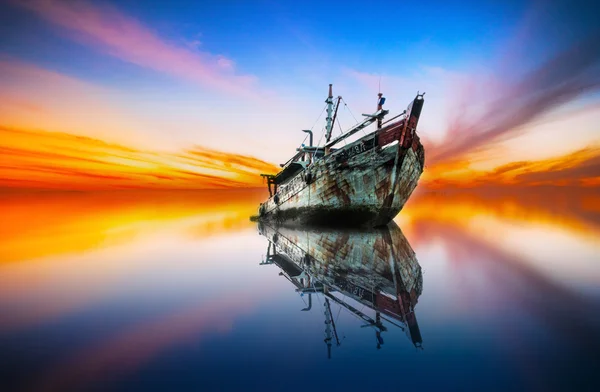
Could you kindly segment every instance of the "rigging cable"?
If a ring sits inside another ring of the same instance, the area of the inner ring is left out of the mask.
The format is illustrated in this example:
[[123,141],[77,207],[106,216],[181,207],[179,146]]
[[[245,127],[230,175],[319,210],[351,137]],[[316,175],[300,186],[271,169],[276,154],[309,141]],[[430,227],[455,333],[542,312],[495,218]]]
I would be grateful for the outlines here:
[[[339,121],[338,120],[338,125],[340,130],[340,134],[343,135],[343,130]],[[343,139],[345,147],[347,144],[347,143],[346,139]]]
[[[344,101],[345,109],[349,110],[348,111],[355,121],[355,125],[359,123],[355,116],[354,116],[352,112],[348,106],[345,100],[341,99]],[[362,131],[365,136],[366,136],[366,132],[365,132],[364,128],[360,131]]]
[[300,145],[300,147],[304,144],[309,135],[307,133],[305,137],[303,140]]
[[[316,121],[315,121],[313,125],[310,129],[312,131],[318,122],[325,111],[327,107],[327,105],[326,103],[322,110]],[[308,136],[308,132],[301,144],[301,145],[305,142],[309,135]],[[319,140],[319,144],[316,146],[320,145],[320,142],[323,136],[323,132],[321,135],[321,137]],[[312,160],[314,163],[315,159],[315,155],[317,154],[313,154]]]
[[342,97],[342,101],[344,102],[345,107],[354,119],[356,124],[358,124],[358,121],[349,108],[345,100]]
[[[342,307],[341,305],[340,307],[338,303],[339,308],[338,313],[336,319],[336,323],[338,322],[340,314]],[[343,300],[341,301],[346,302],[344,301],[346,297],[345,293],[343,293]]]
[[[317,119],[313,125],[310,129],[312,131],[318,122],[325,111],[327,107],[327,103],[326,103],[320,114]],[[313,166],[316,160],[317,160],[317,156],[316,151],[312,154],[310,166]],[[308,187],[308,200],[310,206],[310,202],[311,196],[310,187]],[[324,135],[324,132],[322,131],[317,147],[319,146]],[[304,144],[304,142],[308,136],[308,132],[303,142]],[[317,298],[318,300],[318,295]]]
[[321,113],[313,125],[310,129],[311,130],[312,130],[319,120],[325,111],[327,107],[327,104],[326,104],[323,109]]
[[317,147],[319,147],[323,138],[325,131],[324,133],[325,129],[326,128],[322,128],[322,130],[321,137],[320,137],[318,142]]

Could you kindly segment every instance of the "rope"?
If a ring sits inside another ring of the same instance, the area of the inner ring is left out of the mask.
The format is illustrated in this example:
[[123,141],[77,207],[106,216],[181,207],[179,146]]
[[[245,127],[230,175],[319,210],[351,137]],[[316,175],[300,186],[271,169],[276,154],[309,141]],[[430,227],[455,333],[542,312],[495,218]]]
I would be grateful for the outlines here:
[[327,107],[327,104],[326,104],[323,109],[321,113],[313,125],[310,129],[311,130],[312,130],[319,120],[325,111]]
[[[348,111],[353,118],[355,122],[355,124],[358,124],[358,121],[349,108],[346,102],[343,98],[340,99],[344,102],[344,106]],[[321,146],[321,142],[323,138],[325,132],[325,128],[323,128],[322,131],[321,136],[316,147],[320,147]],[[327,103],[319,116],[319,117],[311,129],[312,130],[321,117],[323,113],[326,109],[327,107]],[[340,128],[341,134],[343,134],[343,130],[341,128],[340,121],[337,121],[338,125]],[[345,145],[347,145],[347,141],[345,139],[344,141]],[[365,132],[363,129],[363,133]]]
[[[336,322],[335,320],[336,324],[339,320],[339,318],[341,311],[342,307],[338,305],[338,309],[339,307],[338,313],[336,317]],[[345,299],[345,294],[344,297]]]
[[325,133],[324,130],[325,132],[325,128],[322,128],[322,131],[321,136],[317,145],[317,147],[319,147],[323,138],[323,137]]
[[[318,122],[325,111],[327,107],[327,103],[322,110],[320,114],[316,120],[313,125],[310,129],[312,131]],[[309,135],[307,132],[306,135],[298,147],[300,148],[306,141],[309,136]],[[314,162],[314,158],[313,156],[313,160]],[[319,143],[320,145],[320,140]],[[321,137],[322,139],[322,136]]]
[[[344,102],[345,107],[348,111],[355,121],[355,124],[358,124],[358,121],[351,111],[346,102],[342,99]],[[362,134],[366,136],[366,134],[364,127],[361,131],[364,133]]]
[[302,146],[308,137],[310,135],[307,133],[305,137],[301,143],[300,146]]
[[301,300],[304,302],[305,306],[308,306],[307,302],[304,300],[303,296],[300,296]]
[[[321,142],[325,133],[325,129],[323,128],[322,130],[321,137],[320,137],[317,145],[316,148],[319,148],[321,144]],[[323,157],[317,159],[316,156],[316,152],[313,156],[313,164],[319,160],[323,158]]]
[[[321,113],[313,125],[310,129],[312,131],[313,129],[316,125],[325,111],[327,107],[327,105],[326,103]],[[316,147],[318,148],[324,135],[323,128],[322,130],[321,136],[319,139],[318,143]],[[316,160],[316,152],[313,156],[313,165]],[[308,137],[308,133],[307,136],[304,138]]]
[[[317,295],[321,294],[316,290],[316,285],[315,287],[314,282],[312,278],[311,280],[311,285],[312,287],[315,291],[316,301],[319,305],[320,311],[321,309],[322,314],[324,314],[324,309],[325,309],[323,305],[319,300],[319,296]],[[323,295],[323,299],[325,299],[325,295]]]
[[[340,134],[343,135],[343,130],[339,121],[338,120],[338,125],[340,130]],[[343,139],[345,147],[347,144],[347,143],[346,139]]]
[[344,101],[344,105],[345,107],[354,119],[356,124],[358,124],[358,121],[349,108],[345,100],[342,98],[343,103]]

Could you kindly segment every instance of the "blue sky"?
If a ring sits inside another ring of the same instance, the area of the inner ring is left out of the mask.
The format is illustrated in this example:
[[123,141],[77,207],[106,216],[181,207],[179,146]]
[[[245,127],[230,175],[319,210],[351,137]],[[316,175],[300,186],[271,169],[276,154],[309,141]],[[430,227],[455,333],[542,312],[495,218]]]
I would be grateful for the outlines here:
[[[262,76],[301,69],[313,62],[331,64],[330,74],[336,72],[335,65],[342,64],[348,67],[379,73],[410,73],[417,64],[438,65],[453,68],[469,67],[468,61],[474,57],[489,58],[512,33],[528,6],[516,3],[486,4],[479,2],[430,2],[424,7],[415,3],[400,6],[395,2],[380,2],[366,6],[363,2],[302,2],[300,6],[267,1],[251,2],[238,1],[208,2],[187,1],[153,2],[120,1],[113,4],[121,10],[150,26],[153,31],[177,44],[197,44],[199,49],[234,59],[242,71]],[[56,32],[56,28],[42,20],[33,18],[30,11],[6,4],[2,13],[2,51],[19,57],[91,78],[96,81],[112,81],[116,72],[120,75],[137,72],[132,69],[68,39]],[[100,62],[108,62],[106,67],[93,66]]]
[[[195,144],[257,155],[264,159],[284,160],[303,137],[296,131],[311,126],[321,111],[328,83],[334,83],[335,94],[343,94],[355,115],[373,110],[379,77],[391,111],[400,113],[418,90],[427,92],[428,103],[422,125],[425,136],[438,141],[446,137],[448,117],[456,110],[457,95],[474,86],[486,86],[490,80],[514,80],[594,31],[593,2],[450,1],[414,2],[315,2],[173,1],[65,2],[34,0],[21,2],[9,1],[0,5],[0,58],[12,71],[0,78],[0,87],[11,85],[11,92],[40,106],[48,105],[53,90],[62,90],[55,80],[47,85],[46,97],[38,97],[32,77],[20,68],[30,67],[60,75],[77,85],[60,106],[51,109],[65,112],[51,121],[40,117],[38,128],[69,131],[147,146],[173,149]],[[119,114],[102,130],[69,121],[80,99],[93,98],[85,110],[104,103]],[[10,121],[12,125],[31,126],[31,121],[18,122],[28,114],[22,112]],[[210,71],[187,77],[196,65],[206,65]],[[354,122],[347,112],[339,118],[346,128]],[[5,104],[0,113],[17,113]],[[583,140],[588,143],[593,132],[589,130]],[[546,155],[563,151],[550,147]],[[134,54],[123,53],[129,44]],[[144,40],[139,51],[137,38]]]

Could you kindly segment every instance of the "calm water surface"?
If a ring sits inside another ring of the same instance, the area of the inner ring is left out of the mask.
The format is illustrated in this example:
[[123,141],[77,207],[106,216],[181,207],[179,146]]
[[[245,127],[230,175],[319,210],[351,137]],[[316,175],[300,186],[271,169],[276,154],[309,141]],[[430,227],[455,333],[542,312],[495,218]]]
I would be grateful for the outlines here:
[[566,194],[543,189],[521,194],[417,194],[388,229],[368,232],[281,228],[257,225],[247,220],[265,194],[260,190],[195,192],[0,194],[0,361],[0,390],[354,390],[418,390],[434,388],[444,390],[597,390],[600,367],[600,195],[588,192]]

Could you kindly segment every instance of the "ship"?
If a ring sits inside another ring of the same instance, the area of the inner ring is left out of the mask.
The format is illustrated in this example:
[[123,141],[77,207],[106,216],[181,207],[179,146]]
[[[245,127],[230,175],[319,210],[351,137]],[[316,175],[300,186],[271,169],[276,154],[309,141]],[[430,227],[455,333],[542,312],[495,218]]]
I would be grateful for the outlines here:
[[423,290],[422,270],[410,245],[397,225],[393,222],[384,227],[376,228],[355,228],[342,230],[274,225],[270,222],[259,221],[258,232],[268,240],[266,256],[260,265],[275,265],[282,271],[278,274],[284,277],[294,286],[296,291],[306,299],[303,311],[310,311],[313,307],[313,296],[323,303],[314,307],[319,311],[324,311],[327,354],[330,359],[332,347],[341,345],[338,332],[339,311],[332,312],[332,305],[344,309],[361,321],[363,327],[372,328],[375,333],[377,350],[384,344],[383,334],[390,327],[398,328],[404,332],[415,347],[422,348],[422,338],[414,309]]
[[[425,152],[416,130],[424,103],[424,93],[418,93],[403,112],[385,120],[390,111],[383,109],[385,101],[382,93],[378,93],[377,110],[371,114],[363,114],[364,119],[339,136],[332,139],[332,132],[342,97],[335,102],[330,83],[326,106],[327,113],[324,145],[314,147],[312,130],[304,130],[310,138],[308,146],[303,144],[287,162],[280,165],[282,169],[276,174],[261,174],[266,180],[270,198],[259,205],[258,220],[274,220],[280,223],[317,225],[360,226],[374,227],[386,225],[398,214],[416,187],[424,168]],[[370,132],[350,143],[351,137],[373,124],[377,124]],[[346,144],[342,147],[337,147],[342,142]]]

